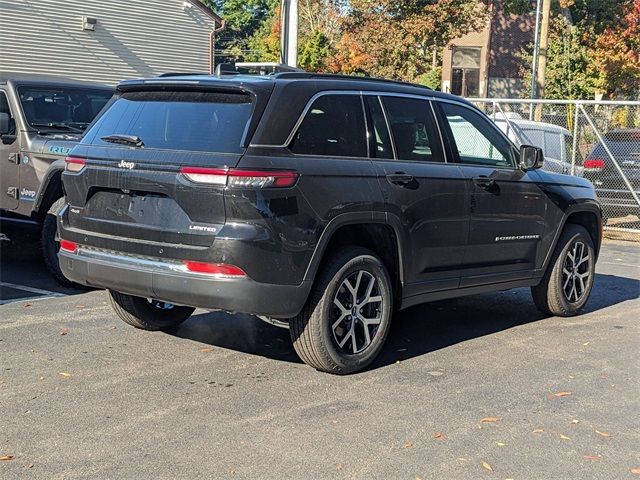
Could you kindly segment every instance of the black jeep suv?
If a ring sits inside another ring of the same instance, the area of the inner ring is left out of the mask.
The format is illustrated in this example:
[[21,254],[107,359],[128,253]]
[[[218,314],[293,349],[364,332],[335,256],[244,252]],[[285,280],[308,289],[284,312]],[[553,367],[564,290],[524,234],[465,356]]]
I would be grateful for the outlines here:
[[304,361],[317,369],[342,374],[360,370],[372,362],[383,346],[394,311],[432,300],[530,286],[537,307],[549,315],[575,315],[586,303],[593,285],[595,264],[601,240],[601,214],[592,185],[583,179],[541,171],[542,151],[529,145],[518,150],[488,118],[463,99],[415,86],[380,80],[285,72],[272,76],[189,76],[127,81],[120,85],[106,112],[94,123],[68,159],[63,181],[68,204],[59,215],[61,269],[68,278],[85,285],[108,288],[113,308],[126,323],[147,330],[171,329],[187,319],[197,307],[247,313],[288,322],[295,350]]

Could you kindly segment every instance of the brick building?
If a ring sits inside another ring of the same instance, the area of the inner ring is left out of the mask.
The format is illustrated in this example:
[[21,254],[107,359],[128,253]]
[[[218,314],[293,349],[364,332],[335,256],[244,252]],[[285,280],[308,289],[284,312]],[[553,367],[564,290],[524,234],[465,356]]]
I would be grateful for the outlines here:
[[518,54],[525,46],[534,41],[535,13],[533,12],[523,15],[505,14],[503,5],[505,0],[486,0],[491,11],[491,15],[482,31],[471,33],[452,41],[443,51],[442,90],[467,97],[517,98],[529,88],[520,77],[520,69],[523,63]]

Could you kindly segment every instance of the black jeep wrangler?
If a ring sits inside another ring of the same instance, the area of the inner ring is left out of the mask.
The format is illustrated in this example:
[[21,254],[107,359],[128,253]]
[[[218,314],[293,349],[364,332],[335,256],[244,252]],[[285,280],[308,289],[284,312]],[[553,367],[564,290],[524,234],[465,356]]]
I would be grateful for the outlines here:
[[344,374],[365,368],[381,351],[395,311],[428,301],[520,287],[531,287],[536,305],[547,314],[569,316],[577,313],[589,299],[601,237],[601,213],[592,185],[584,179],[541,171],[542,150],[527,145],[517,149],[487,117],[463,99],[416,86],[380,80],[299,73],[283,73],[270,76],[191,76],[128,81],[120,84],[108,110],[100,117],[70,154],[63,180],[68,205],[59,213],[60,259],[64,275],[79,283],[108,289],[114,309],[125,322],[146,330],[171,329],[187,319],[197,307],[247,313],[288,323],[295,350],[305,362],[321,371]]
[[0,211],[7,216],[33,220],[42,225],[42,251],[45,262],[55,279],[62,285],[68,287],[73,285],[62,274],[59,267],[57,253],[59,248],[56,236],[56,215],[64,204],[61,177],[65,164],[64,159],[74,146],[78,143],[83,132],[113,95],[113,88],[95,84],[48,76],[10,73],[0,73]]

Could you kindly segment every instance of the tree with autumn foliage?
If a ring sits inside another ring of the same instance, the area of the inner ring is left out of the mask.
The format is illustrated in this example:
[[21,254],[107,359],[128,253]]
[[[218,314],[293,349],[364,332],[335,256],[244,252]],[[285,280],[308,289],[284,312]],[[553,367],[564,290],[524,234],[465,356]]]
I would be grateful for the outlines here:
[[375,2],[368,0],[351,0],[349,4],[349,14],[344,23],[344,33],[336,47],[336,56],[329,61],[330,70],[337,72],[362,74],[411,81],[418,81],[422,79],[433,81],[429,72],[437,71],[442,48],[452,40],[469,32],[481,29],[486,23],[488,16],[488,10],[484,4],[475,0],[379,0]]
[[589,67],[597,76],[597,88],[611,98],[627,97],[632,98],[640,98],[640,0],[635,0],[623,7],[620,17],[620,21],[613,25],[606,27],[602,33],[596,38],[593,50],[593,62]]

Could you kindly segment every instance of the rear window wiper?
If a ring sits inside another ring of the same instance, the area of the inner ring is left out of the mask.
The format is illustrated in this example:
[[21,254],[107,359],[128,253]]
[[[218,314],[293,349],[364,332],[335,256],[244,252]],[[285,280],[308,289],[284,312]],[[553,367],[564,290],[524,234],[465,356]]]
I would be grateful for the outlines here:
[[65,129],[75,133],[83,133],[83,129],[70,125],[66,123],[52,122],[47,123],[32,123],[31,126],[34,127],[38,127],[42,128],[42,127],[58,129]]
[[144,143],[138,136],[133,135],[112,134],[114,135],[109,135],[101,137],[101,141],[119,144],[131,145],[138,147],[144,147]]

